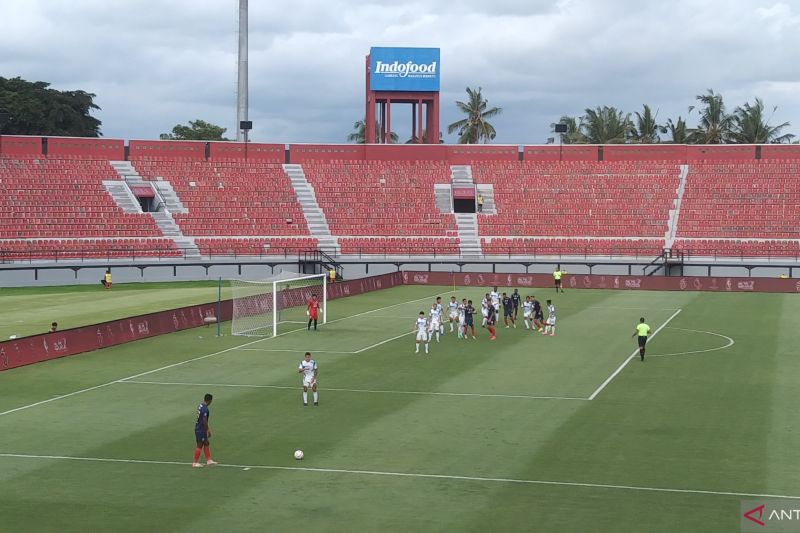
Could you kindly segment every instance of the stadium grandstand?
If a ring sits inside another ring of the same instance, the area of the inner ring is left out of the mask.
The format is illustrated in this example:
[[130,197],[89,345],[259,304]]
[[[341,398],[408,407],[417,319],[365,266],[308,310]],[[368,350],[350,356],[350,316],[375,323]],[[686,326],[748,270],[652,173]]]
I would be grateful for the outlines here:
[[[0,259],[5,263],[40,261],[138,259],[195,260],[212,257],[296,257],[318,249],[333,257],[550,258],[654,258],[671,251],[691,258],[768,261],[797,260],[800,255],[800,180],[800,145],[650,145],[598,146],[292,145],[243,143],[53,138],[3,136],[0,166],[4,231],[0,239]],[[485,208],[478,214],[475,199],[482,195]]]

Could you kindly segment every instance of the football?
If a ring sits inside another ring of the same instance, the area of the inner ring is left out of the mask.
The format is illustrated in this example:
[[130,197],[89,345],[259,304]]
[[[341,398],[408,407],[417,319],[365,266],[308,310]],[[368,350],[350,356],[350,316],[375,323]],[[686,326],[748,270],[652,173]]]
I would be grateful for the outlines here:
[[296,450],[294,453],[294,458],[298,460],[302,460],[304,458],[304,454],[302,450]]

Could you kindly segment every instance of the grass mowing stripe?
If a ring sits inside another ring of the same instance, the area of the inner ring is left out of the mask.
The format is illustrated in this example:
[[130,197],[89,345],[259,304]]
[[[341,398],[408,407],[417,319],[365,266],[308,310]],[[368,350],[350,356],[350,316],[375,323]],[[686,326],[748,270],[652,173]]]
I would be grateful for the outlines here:
[[[588,401],[589,398],[550,396],[514,395],[471,393],[439,392],[431,391],[374,390],[341,388],[331,388],[325,387],[322,391],[385,394],[420,395],[464,397],[498,398],[521,399],[538,399],[567,400]],[[263,385],[251,384],[199,383],[124,380],[117,383],[124,384],[138,384],[172,386],[220,387],[291,390],[297,390],[301,387],[295,386]]]
[[[3,416],[76,395],[106,387],[115,383],[122,382],[158,372],[193,362],[205,359],[219,355],[247,346],[299,331],[305,330],[307,328],[298,328],[286,332],[280,333],[276,336],[255,340],[209,354],[192,358],[176,363],[171,364],[116,380],[94,386],[26,405],[0,412],[0,416]],[[376,311],[380,311],[401,305],[412,303],[431,298],[431,296],[425,297],[399,303],[360,313],[339,318],[328,322],[329,323],[345,320],[361,316]]]
[[[559,486],[582,488],[669,493],[758,498],[768,498],[800,500],[800,496],[789,495],[693,489],[639,486],[547,480],[523,479],[457,475],[345,469],[283,466],[275,465],[246,465],[218,463],[215,467],[219,468],[269,470],[321,473],[331,473],[370,476],[377,476],[465,481],[530,485]],[[192,463],[188,462],[133,459],[103,458],[71,456],[0,453],[1,458],[81,461],[90,462],[177,466],[190,467]]]
[[[593,400],[627,365],[639,352],[638,348],[633,351],[633,352],[589,397],[588,400]],[[648,340],[652,339],[672,320],[682,311],[678,309],[660,326],[656,330],[649,338]]]

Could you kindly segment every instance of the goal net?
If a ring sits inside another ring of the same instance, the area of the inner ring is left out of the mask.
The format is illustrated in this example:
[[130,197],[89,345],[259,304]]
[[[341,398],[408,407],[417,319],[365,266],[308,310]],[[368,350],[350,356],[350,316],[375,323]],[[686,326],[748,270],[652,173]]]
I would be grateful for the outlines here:
[[307,314],[307,303],[315,294],[320,303],[318,318],[319,324],[326,324],[327,295],[326,274],[310,275],[299,275],[295,273],[283,273],[268,280],[231,280],[233,307],[231,334],[242,336],[274,336],[278,334],[279,328],[282,324],[306,324],[308,319]]

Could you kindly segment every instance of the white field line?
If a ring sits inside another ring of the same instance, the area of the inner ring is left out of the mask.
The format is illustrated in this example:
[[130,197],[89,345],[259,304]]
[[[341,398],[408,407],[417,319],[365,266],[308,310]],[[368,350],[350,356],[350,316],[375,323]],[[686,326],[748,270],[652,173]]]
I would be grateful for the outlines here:
[[[781,494],[771,494],[714,490],[658,487],[565,481],[509,478],[421,473],[305,467],[291,466],[229,464],[221,463],[213,468],[225,468],[245,470],[259,470],[305,472],[328,474],[339,474],[367,476],[378,476],[490,483],[585,488],[592,489],[632,491],[675,494],[688,494],[745,498],[768,498],[800,500],[800,496]],[[109,463],[160,466],[180,466],[188,469],[192,465],[189,462],[69,456],[0,453],[0,458],[56,461],[60,460],[82,462]]]
[[734,339],[725,335],[708,331],[697,330],[682,328],[665,328],[696,333],[702,333],[726,339],[728,341],[726,345],[709,349],[679,352],[660,354],[656,354],[648,355],[648,357],[661,357],[685,355],[704,353],[726,349],[734,345],[735,343]]
[[[633,352],[593,393],[589,396],[588,400],[593,400],[627,365],[639,352],[638,348]],[[648,341],[652,339],[672,320],[682,311],[678,309],[660,326],[656,330],[653,334],[649,336]]]
[[[313,353],[344,354],[359,354],[392,341],[414,333],[414,331],[410,331],[365,347],[354,351],[337,351],[317,350],[313,350]],[[299,350],[273,349],[247,348],[242,348],[241,351],[270,352],[286,352],[297,353]]]
[[[56,396],[48,399],[0,412],[0,416],[3,416],[52,402],[109,386],[119,382],[123,382],[193,362],[223,354],[243,347],[270,340],[277,337],[304,330],[306,328],[299,328],[284,332],[272,337],[262,338],[216,352],[193,358],[122,378],[112,381],[65,394]],[[327,323],[331,323],[361,316],[373,312],[380,311],[401,305],[417,302],[431,298],[431,295],[413,300],[402,302],[372,310],[363,312],[333,320]]]
[[[297,354],[303,350],[295,349],[270,349],[248,348],[242,348],[238,351],[268,352],[294,353]],[[318,350],[311,350],[315,354],[319,353],[326,354],[354,354],[358,352],[352,351],[340,351]]]
[[[324,387],[322,391],[380,394],[414,395],[429,396],[469,397],[488,398],[521,399],[538,399],[588,401],[587,398],[550,396],[515,395],[447,392],[419,391],[381,390],[354,389],[344,388],[332,388]],[[205,387],[209,388],[218,387],[266,389],[291,390],[295,391],[300,390],[300,386],[259,385],[247,384],[201,383],[126,380],[118,383],[169,386]]]
[[410,335],[414,333],[414,331],[410,331],[379,342],[363,348],[358,350],[354,353],[358,354],[387,343],[401,338]]

